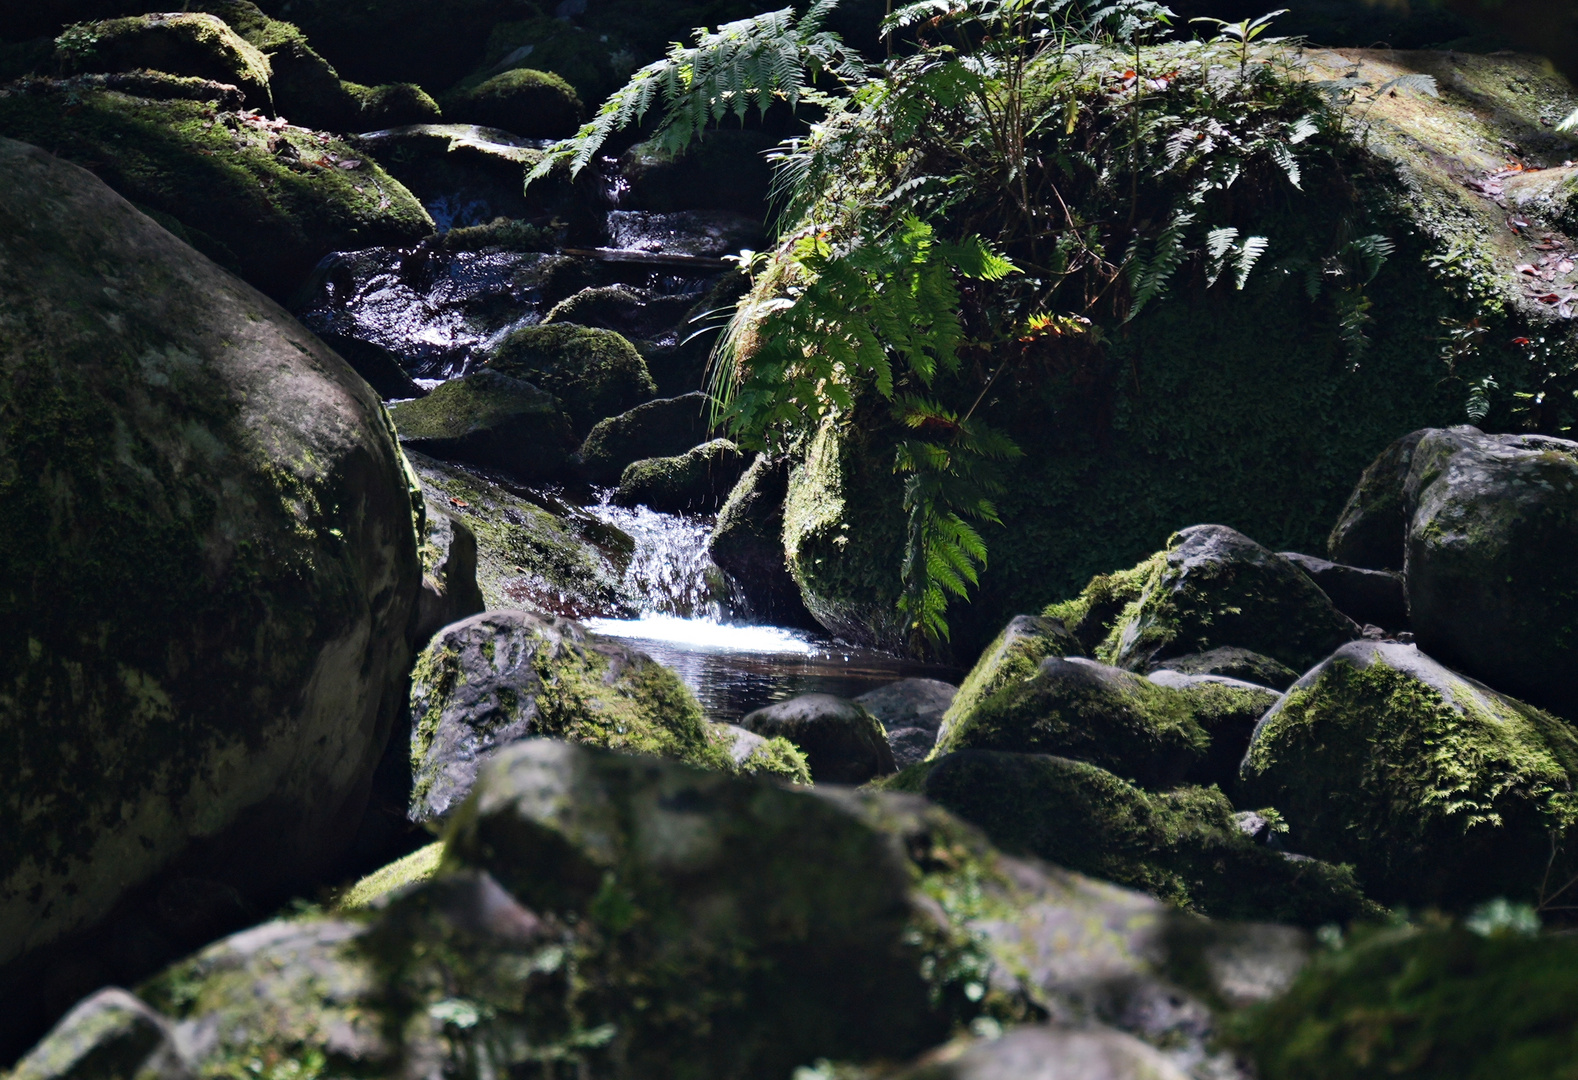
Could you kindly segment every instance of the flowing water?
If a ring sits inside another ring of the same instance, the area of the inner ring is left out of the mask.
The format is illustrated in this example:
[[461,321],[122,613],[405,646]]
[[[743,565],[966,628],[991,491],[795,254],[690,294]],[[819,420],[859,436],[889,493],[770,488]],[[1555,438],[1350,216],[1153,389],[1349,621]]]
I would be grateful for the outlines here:
[[957,682],[961,672],[847,645],[806,631],[754,624],[734,584],[706,555],[706,540],[712,525],[706,519],[658,513],[645,508],[623,509],[604,502],[588,508],[596,516],[630,534],[637,544],[625,576],[626,593],[643,598],[638,619],[594,618],[585,621],[591,631],[621,639],[677,672],[711,719],[732,722],[756,708],[805,693],[817,692],[853,697],[904,677],[924,677]]

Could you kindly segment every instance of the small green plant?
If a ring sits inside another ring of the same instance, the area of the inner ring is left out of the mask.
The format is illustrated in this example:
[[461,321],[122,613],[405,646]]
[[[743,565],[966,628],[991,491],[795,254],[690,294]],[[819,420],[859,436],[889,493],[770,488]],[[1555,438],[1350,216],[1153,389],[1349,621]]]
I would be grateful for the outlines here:
[[77,23],[66,27],[55,39],[56,50],[61,59],[69,65],[74,65],[88,60],[95,54],[100,38],[98,23]]
[[[1279,9],[1256,18],[1233,23],[1218,18],[1204,17],[1193,18],[1189,22],[1214,25],[1218,27],[1217,41],[1237,47],[1240,81],[1246,78],[1252,45],[1262,36],[1276,18],[1289,13],[1289,9]],[[1265,43],[1275,42],[1282,39],[1268,38]]]

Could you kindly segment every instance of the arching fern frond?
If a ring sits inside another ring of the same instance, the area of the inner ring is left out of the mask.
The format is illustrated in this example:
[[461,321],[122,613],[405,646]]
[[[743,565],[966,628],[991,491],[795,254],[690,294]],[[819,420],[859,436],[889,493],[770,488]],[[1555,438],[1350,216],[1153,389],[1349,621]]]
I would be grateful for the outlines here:
[[527,177],[528,184],[562,166],[574,176],[587,166],[614,132],[641,123],[660,97],[664,115],[654,137],[662,148],[677,153],[710,127],[731,114],[742,121],[752,109],[764,114],[775,100],[794,106],[818,98],[813,83],[825,74],[849,86],[866,80],[866,64],[823,24],[838,0],[820,0],[798,19],[791,7],[721,25],[716,31],[697,30],[694,46],[672,45],[665,57],[636,71],[625,86],[614,92],[575,135],[553,145]]

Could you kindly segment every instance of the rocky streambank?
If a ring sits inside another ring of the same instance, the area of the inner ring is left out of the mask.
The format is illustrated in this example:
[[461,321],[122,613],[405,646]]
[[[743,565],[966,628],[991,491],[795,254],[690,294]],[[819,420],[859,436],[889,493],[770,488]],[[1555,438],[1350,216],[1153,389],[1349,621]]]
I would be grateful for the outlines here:
[[[913,506],[894,470],[902,420],[870,397],[761,451],[722,426],[714,349],[733,306],[785,299],[750,249],[781,247],[766,153],[796,128],[777,106],[676,152],[649,128],[612,141],[584,173],[523,181],[623,78],[695,24],[757,14],[752,5],[472,0],[450,6],[199,0],[166,14],[123,0],[59,0],[0,26],[0,754],[9,778],[0,847],[0,1059],[11,1078],[632,1077],[1023,1080],[1564,1076],[1578,1041],[1570,938],[1578,744],[1578,451],[1566,416],[1572,88],[1533,57],[1488,52],[1285,49],[1262,58],[1349,99],[1332,169],[1242,211],[1281,260],[1246,288],[1193,279],[1096,344],[1026,333],[977,401],[1027,452],[1006,476],[992,556],[944,651],[959,678],[903,678],[856,695],[764,693],[740,714],[710,715],[680,674],[585,622],[663,612],[817,629],[834,654],[917,648],[896,602]],[[654,520],[693,539],[684,567],[642,533]],[[1353,241],[1378,235],[1391,245],[1361,284]],[[876,25],[880,6],[849,3],[841,26]],[[1364,349],[1333,315],[1353,303]]]

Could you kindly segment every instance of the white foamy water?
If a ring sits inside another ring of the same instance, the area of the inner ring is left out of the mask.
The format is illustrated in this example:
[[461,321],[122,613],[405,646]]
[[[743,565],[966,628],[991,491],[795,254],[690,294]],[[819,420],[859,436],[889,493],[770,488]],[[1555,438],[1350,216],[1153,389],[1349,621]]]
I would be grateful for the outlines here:
[[723,624],[703,619],[683,619],[671,615],[655,614],[631,620],[597,618],[585,620],[586,627],[595,633],[613,637],[665,643],[703,650],[752,653],[762,655],[808,655],[817,649],[803,632],[772,626],[751,626]]

